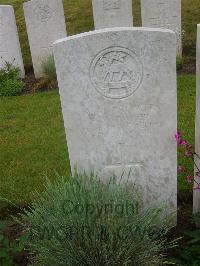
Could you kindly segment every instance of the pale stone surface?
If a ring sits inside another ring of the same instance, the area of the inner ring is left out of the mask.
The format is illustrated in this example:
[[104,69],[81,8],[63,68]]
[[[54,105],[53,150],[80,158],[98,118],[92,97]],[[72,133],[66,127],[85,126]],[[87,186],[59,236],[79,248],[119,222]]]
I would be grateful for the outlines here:
[[18,35],[14,11],[12,6],[4,5],[0,5],[0,67],[2,67],[6,64],[4,63],[7,62],[11,63],[20,68],[21,76],[22,78],[25,75],[24,68],[21,51]]
[[[200,23],[197,27],[197,50],[196,55],[197,53],[196,65],[197,73],[196,77],[197,77],[196,96],[196,124],[195,143],[195,149],[198,155],[200,155]],[[195,189],[197,188],[197,183],[194,183],[193,203],[193,212],[196,213],[200,212],[200,191]],[[197,166],[198,166],[200,170],[200,159],[199,159],[196,157],[195,156]],[[199,177],[195,175],[195,177],[196,181],[200,184],[200,177]],[[197,168],[195,166],[195,172],[197,172]]]
[[95,29],[109,28],[114,27],[129,27],[133,26],[132,2],[132,0],[92,0],[93,9],[93,13]]
[[141,0],[142,23],[143,27],[165,28],[172,30],[176,33],[177,41],[177,55],[181,57],[182,56],[182,52],[181,23],[181,0]]
[[85,170],[89,172],[93,170],[103,178],[109,177],[114,173],[119,177],[124,173],[125,181],[130,171],[130,179],[143,189],[145,202],[166,202],[169,210],[176,210],[177,198],[177,148],[173,137],[177,127],[176,76],[176,42],[175,35],[172,31],[143,28],[114,28],[95,31],[74,36],[57,41],[54,45],[54,55],[56,64],[62,108],[72,170],[76,167],[81,172]]
[[24,11],[27,29],[33,64],[35,76],[37,78],[44,76],[41,66],[42,62],[50,55],[53,53],[52,48],[55,41],[59,39],[67,36],[66,29],[62,0],[34,0],[24,3]]

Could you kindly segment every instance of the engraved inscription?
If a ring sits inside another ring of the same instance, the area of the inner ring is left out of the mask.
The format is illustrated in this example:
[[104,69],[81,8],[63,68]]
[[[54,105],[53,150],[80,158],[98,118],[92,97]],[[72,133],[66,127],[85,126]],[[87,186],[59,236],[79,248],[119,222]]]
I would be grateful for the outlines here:
[[105,10],[120,9],[121,5],[121,0],[103,0],[103,9]]
[[158,115],[160,112],[160,108],[157,106],[153,104],[148,104],[146,105],[142,105],[139,107],[138,108],[138,113],[136,114],[135,121],[135,125],[142,130],[143,130],[155,127],[156,126],[160,126],[162,121],[158,120]]
[[1,59],[3,55],[8,54],[8,51],[0,50],[1,57]]
[[[94,104],[92,104],[88,105],[86,101],[84,101],[84,100],[80,102],[80,103],[82,107],[82,112],[85,112],[83,113],[87,114],[88,119],[89,117],[90,122],[94,122],[97,115],[98,114],[99,116],[102,108],[102,107],[97,104],[98,103],[93,103],[92,98],[91,100],[90,94],[89,96],[86,92],[88,101],[92,101],[90,102]],[[96,134],[96,131],[95,132]]]
[[47,5],[38,5],[35,9],[34,11],[37,18],[39,20],[42,22],[45,22],[49,20],[52,16],[52,11],[50,7],[46,4]]
[[159,2],[158,5],[158,12],[156,16],[154,17],[150,17],[149,20],[151,26],[154,27],[165,28],[173,30],[176,34],[178,40],[180,40],[181,36],[181,34],[180,30],[177,26],[178,21],[178,17],[177,13],[176,15],[170,14],[172,15],[167,14],[170,13],[165,11],[169,9],[168,3],[163,2]]
[[140,171],[144,166],[143,162],[138,161],[138,162],[133,161],[135,160],[131,160],[128,158],[126,158],[127,156],[126,150],[127,148],[124,142],[120,142],[117,146],[116,149],[117,147],[116,155],[112,157],[112,163],[107,165],[104,165],[103,172],[106,173],[110,173],[110,175],[115,174],[116,174],[119,176],[120,176],[124,173],[126,175],[130,173],[134,170],[135,173]]
[[143,69],[142,64],[136,54],[130,50],[126,48],[120,47],[110,47],[100,52],[95,58],[92,62],[90,68],[90,74],[91,80],[97,91],[102,95],[108,98],[116,99],[120,99],[125,98],[133,94],[137,90],[140,85],[142,81],[143,75]]
[[[112,117],[107,114],[107,116],[110,120],[110,124],[115,121],[120,124],[124,127],[127,125],[131,124],[132,120],[133,121],[135,126],[133,130],[134,131],[138,129],[141,130],[146,130],[149,132],[155,128],[156,127],[161,126],[161,122],[158,114],[162,113],[161,112],[160,107],[154,104],[144,104],[146,105],[141,105],[137,107],[137,111],[134,111],[134,113],[127,113],[126,110],[121,107],[122,106],[112,108],[113,112],[112,113]],[[126,128],[123,129],[126,130]]]
[[48,46],[50,47],[41,47],[42,54],[43,53],[53,53],[53,45]]
[[112,164],[106,167],[122,166],[128,166],[130,167],[136,165],[134,164],[138,164],[140,163],[136,163],[130,160],[128,160],[124,159],[126,158],[126,151],[125,153],[126,144],[123,142],[119,142],[117,146],[117,151],[116,158],[114,155],[113,158],[114,160]]

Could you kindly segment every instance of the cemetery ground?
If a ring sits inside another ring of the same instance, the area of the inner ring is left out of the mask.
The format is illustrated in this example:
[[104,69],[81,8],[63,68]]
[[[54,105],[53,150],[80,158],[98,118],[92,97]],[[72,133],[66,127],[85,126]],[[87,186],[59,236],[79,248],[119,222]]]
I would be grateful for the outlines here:
[[[64,174],[70,169],[66,147],[66,143],[62,116],[59,95],[57,91],[54,90],[49,92],[37,93],[11,97],[0,98],[0,132],[1,154],[5,154],[1,158],[0,170],[1,182],[0,193],[6,198],[17,204],[26,205],[31,199],[31,190],[42,190],[45,177],[53,178],[55,173]],[[195,85],[195,75],[180,75],[178,78],[178,107],[179,111],[178,115],[179,121],[178,127],[183,133],[186,138],[190,143],[194,144]],[[188,184],[185,179],[180,177],[179,180],[179,189],[182,191],[186,190],[188,194]],[[186,160],[183,164],[187,164],[192,173],[192,162]]]
[[[70,167],[66,147],[66,143],[62,116],[59,95],[57,90],[53,90],[48,92],[26,94],[18,96],[1,98],[0,103],[1,108],[0,113],[0,148],[1,160],[0,167],[0,174],[1,180],[0,192],[2,196],[13,203],[1,202],[0,209],[0,219],[6,219],[10,220],[10,216],[19,212],[19,208],[28,206],[33,199],[34,191],[43,191],[46,177],[52,180],[56,178],[56,174],[65,175],[70,172]],[[195,85],[196,79],[195,75],[189,75],[183,74],[178,76],[178,127],[183,133],[186,139],[192,144],[194,144],[194,126],[195,104]],[[185,230],[192,227],[191,219],[192,201],[192,187],[190,187],[183,176],[179,176],[178,182],[179,210],[179,223],[178,228],[174,235],[182,236]],[[10,239],[14,239],[19,238],[21,231],[21,227],[12,222],[7,228],[7,234]],[[27,261],[27,252],[21,252],[14,258],[21,265]],[[193,172],[193,163],[187,160],[184,163],[180,157],[178,163],[183,163]]]

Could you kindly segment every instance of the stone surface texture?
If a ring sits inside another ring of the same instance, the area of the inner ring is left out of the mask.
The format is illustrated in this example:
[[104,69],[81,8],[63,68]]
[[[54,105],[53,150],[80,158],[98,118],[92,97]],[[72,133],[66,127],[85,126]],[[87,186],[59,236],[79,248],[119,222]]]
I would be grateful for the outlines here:
[[133,21],[132,4],[132,0],[92,0],[93,9],[93,13],[95,29],[109,28],[114,27],[129,27],[133,26]]
[[79,172],[89,172],[94,171],[98,173],[101,178],[108,178],[114,174],[119,178],[123,175],[123,178],[126,182],[129,175],[129,181],[135,182],[137,186],[143,190],[144,200],[149,203],[165,202],[169,210],[176,210],[177,200],[177,149],[174,137],[177,127],[176,63],[176,41],[175,34],[169,30],[129,27],[131,28],[116,28],[104,29],[74,36],[57,41],[54,45],[54,52],[63,114],[72,171],[76,166]]
[[[197,79],[196,94],[196,123],[195,142],[195,150],[199,156],[200,154],[200,24],[198,25],[197,26],[197,49],[196,55],[197,57],[196,62],[196,66],[197,76],[196,74]],[[194,183],[193,202],[193,212],[196,213],[200,212],[200,191],[196,189],[198,187],[196,183]],[[196,157],[195,157],[198,168],[200,168],[200,160]],[[200,184],[200,177],[196,176],[196,173],[195,176],[196,181]],[[195,166],[195,174],[197,171],[197,168]],[[200,227],[200,222],[199,225]]]
[[23,4],[26,23],[28,34],[29,41],[31,52],[35,76],[37,78],[44,76],[41,66],[42,62],[50,55],[53,53],[52,48],[55,41],[59,39],[67,36],[66,29],[64,13],[63,7],[62,0],[32,0]]
[[0,5],[0,67],[2,67],[6,64],[4,63],[7,62],[11,63],[20,68],[21,77],[24,77],[25,74],[20,45],[18,35],[15,17],[14,11],[12,6],[4,5]]
[[182,55],[182,37],[181,24],[181,0],[141,0],[142,25],[145,27],[164,28],[166,28],[172,30],[176,33],[177,41],[177,55],[181,57]]

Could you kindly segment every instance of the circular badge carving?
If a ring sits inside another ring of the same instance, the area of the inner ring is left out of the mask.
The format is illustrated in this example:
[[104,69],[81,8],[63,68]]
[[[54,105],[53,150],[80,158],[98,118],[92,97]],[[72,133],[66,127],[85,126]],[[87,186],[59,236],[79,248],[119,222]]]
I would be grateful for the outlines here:
[[35,9],[35,13],[37,17],[37,19],[41,21],[41,22],[45,22],[49,20],[50,19],[52,15],[52,11],[48,5],[38,5]]
[[135,53],[130,50],[126,48],[120,47],[110,47],[100,52],[95,58],[92,62],[90,68],[90,77],[93,84],[98,92],[105,97],[116,99],[120,99],[125,98],[133,94],[141,84],[143,76],[143,68],[141,63]]

